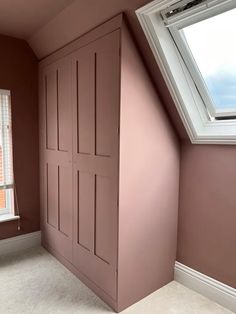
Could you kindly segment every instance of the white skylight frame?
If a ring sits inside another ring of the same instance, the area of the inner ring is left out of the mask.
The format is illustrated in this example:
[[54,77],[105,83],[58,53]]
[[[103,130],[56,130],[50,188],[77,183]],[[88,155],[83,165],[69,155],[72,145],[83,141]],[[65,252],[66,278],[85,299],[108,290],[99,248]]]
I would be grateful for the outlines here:
[[[208,110],[206,110],[206,106],[202,99],[191,76],[175,43],[169,30],[165,27],[161,16],[161,12],[170,6],[178,2],[178,0],[157,0],[137,10],[136,13],[152,50],[158,65],[176,106],[190,138],[193,143],[228,144],[236,144],[236,119],[222,120],[218,120],[214,119],[218,114],[215,109],[208,106]],[[236,7],[236,0],[207,0],[207,10],[205,5],[204,9],[202,5],[197,7],[198,13],[193,17],[183,12],[186,16],[184,23],[189,23],[188,25],[194,23],[194,19],[202,19],[204,15],[212,16]],[[219,115],[222,116],[222,110]],[[173,17],[173,24],[175,22]]]

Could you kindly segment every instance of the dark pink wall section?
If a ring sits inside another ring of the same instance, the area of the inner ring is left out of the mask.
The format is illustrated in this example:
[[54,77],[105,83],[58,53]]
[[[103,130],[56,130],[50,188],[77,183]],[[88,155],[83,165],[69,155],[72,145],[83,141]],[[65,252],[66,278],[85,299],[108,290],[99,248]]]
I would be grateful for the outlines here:
[[180,183],[180,200],[178,246],[177,260],[182,263],[205,274],[236,288],[236,252],[235,248],[236,238],[236,150],[234,146],[201,145],[199,146],[184,142],[182,146],[181,172]]
[[39,230],[39,192],[38,147],[38,128],[37,83],[37,60],[31,49],[25,41],[4,36],[0,36],[0,89],[9,89],[11,92],[12,116],[14,160],[15,179],[17,188],[18,201],[21,212],[21,231],[17,231],[17,221],[5,222],[0,224],[0,239],[2,239]]

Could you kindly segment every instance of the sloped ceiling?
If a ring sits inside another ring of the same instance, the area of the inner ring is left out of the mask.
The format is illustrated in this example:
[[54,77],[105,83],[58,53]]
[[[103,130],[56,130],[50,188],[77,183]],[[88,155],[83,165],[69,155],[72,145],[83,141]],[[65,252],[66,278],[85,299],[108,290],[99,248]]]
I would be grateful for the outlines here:
[[67,6],[71,4],[74,0],[0,0],[0,34],[14,37],[23,39],[27,39],[30,37],[38,30]]
[[136,16],[135,11],[138,8],[152,1],[153,0],[0,0],[0,34],[26,39],[38,58],[39,60],[54,52],[98,25],[110,19],[119,13],[124,12],[131,30],[143,57],[145,63],[154,81],[156,88],[179,135],[183,138],[187,138],[186,132],[180,119],[174,104],[168,91],[150,48]]
[[82,35],[103,22],[124,11],[135,18],[135,10],[151,1],[149,0],[88,0],[84,1],[79,0],[75,0],[72,4],[59,13],[58,15],[29,38],[29,42],[39,59],[42,58]]
[[145,36],[136,16],[135,11],[138,8],[152,1],[153,0],[75,0],[57,15],[31,36],[28,41],[38,58],[41,59],[57,50],[105,21],[122,12],[124,12],[131,31],[137,43],[138,48],[143,56],[144,61],[154,81],[157,90],[179,135],[184,138],[187,138],[187,135],[176,109],[171,97],[168,91]]

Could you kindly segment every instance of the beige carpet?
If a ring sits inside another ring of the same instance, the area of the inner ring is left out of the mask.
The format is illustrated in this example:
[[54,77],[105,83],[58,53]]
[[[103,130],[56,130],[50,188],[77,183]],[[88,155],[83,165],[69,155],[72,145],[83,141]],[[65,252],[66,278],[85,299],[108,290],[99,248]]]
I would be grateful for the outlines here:
[[[42,248],[35,248],[15,255],[0,257],[0,314],[59,314],[63,313],[68,314],[72,314],[76,313],[83,314],[103,314],[110,313],[113,311],[107,306],[92,292],[84,285],[52,256]],[[123,312],[123,314],[215,314],[226,314],[232,313],[198,294],[173,281],[173,282],[154,293]]]

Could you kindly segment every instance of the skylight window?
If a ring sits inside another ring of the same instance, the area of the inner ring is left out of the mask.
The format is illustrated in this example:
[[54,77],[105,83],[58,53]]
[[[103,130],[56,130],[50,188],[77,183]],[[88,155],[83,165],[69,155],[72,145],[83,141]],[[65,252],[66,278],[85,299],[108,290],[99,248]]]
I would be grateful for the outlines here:
[[187,131],[193,143],[218,143],[231,144],[236,143],[236,47],[235,41],[236,27],[236,0],[184,0],[180,1],[170,0],[157,0],[136,11],[137,15],[145,33],[164,78]]
[[[234,38],[236,34],[236,8],[213,17],[204,20],[181,29],[188,48],[195,62],[202,80],[202,84],[197,85],[200,90],[205,88],[208,95],[205,99],[205,103],[209,105],[209,110],[212,116],[236,116],[236,47]],[[198,71],[194,72],[195,68],[190,66],[189,69],[192,73],[193,78],[195,81],[195,76],[198,75]],[[196,78],[196,84],[198,84],[198,80]]]

